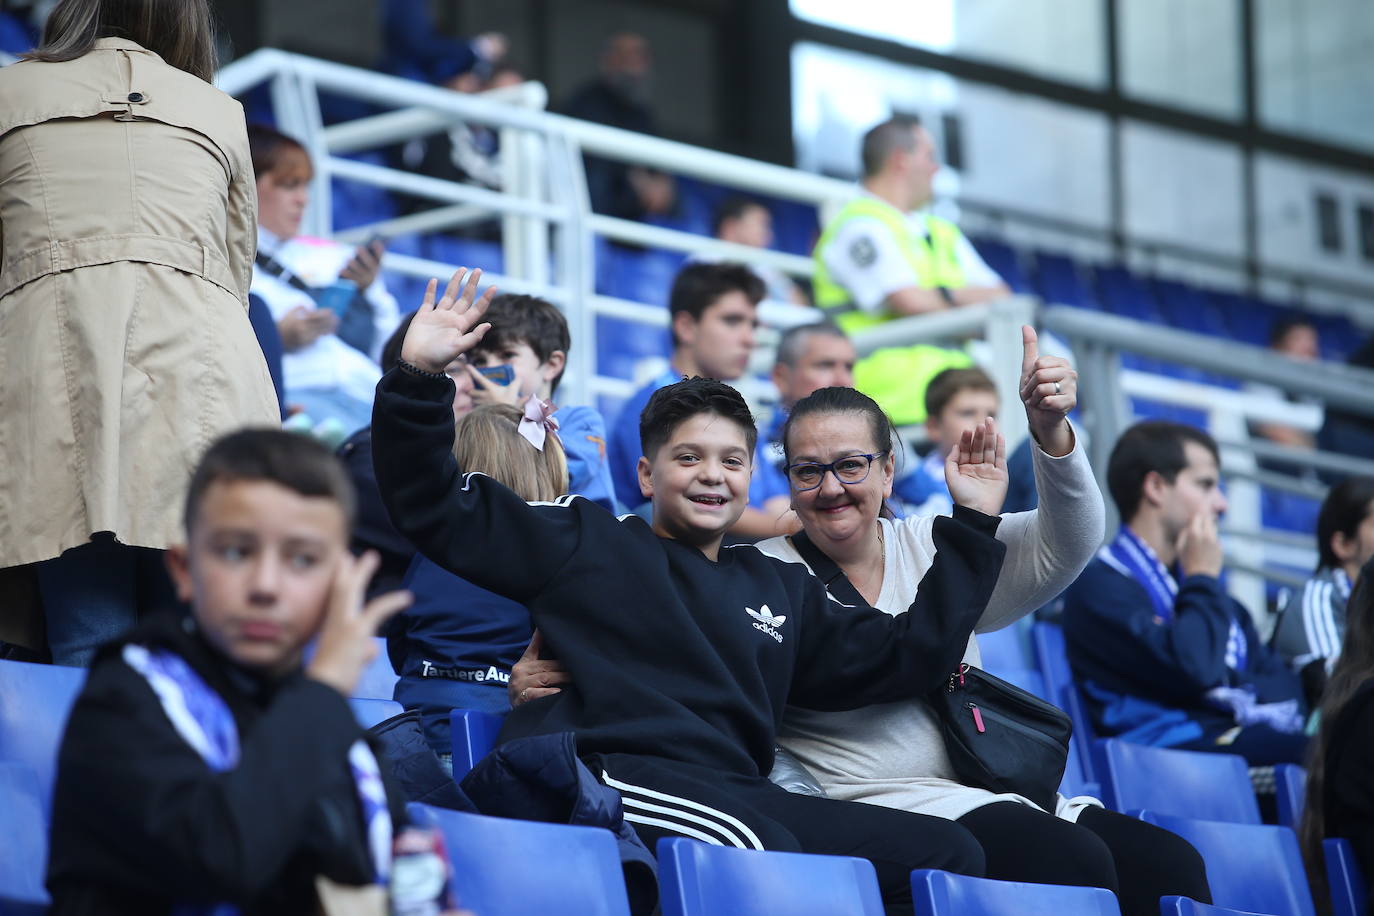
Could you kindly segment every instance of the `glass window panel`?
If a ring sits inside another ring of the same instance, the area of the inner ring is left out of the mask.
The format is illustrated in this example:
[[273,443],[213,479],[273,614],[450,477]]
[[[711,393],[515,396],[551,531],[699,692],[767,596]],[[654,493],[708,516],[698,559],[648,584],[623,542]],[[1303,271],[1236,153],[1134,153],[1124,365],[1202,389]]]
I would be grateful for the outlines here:
[[1098,227],[1108,226],[1108,124],[1105,116],[1033,97],[957,80],[945,74],[814,44],[796,44],[792,53],[794,136],[799,167],[840,177],[858,179],[860,139],[867,130],[895,112],[918,114],[934,137],[938,149],[946,150],[946,114],[957,115],[963,169],[942,168],[936,178],[936,196],[946,200],[955,197],[1035,212]]
[[931,50],[1028,70],[1039,75],[1094,87],[1105,86],[1106,74],[1101,0],[842,0],[790,0],[793,15],[824,25]]
[[1368,0],[1265,0],[1256,4],[1256,68],[1258,117],[1266,127],[1312,137],[1321,141],[1374,150],[1374,63],[1374,13]]
[[1127,120],[1122,126],[1123,162],[1126,231],[1129,237],[1187,246],[1222,254],[1241,256],[1244,250],[1242,157],[1238,148],[1223,142],[1208,140]]
[[[1359,207],[1374,199],[1374,177],[1349,171],[1317,166],[1295,159],[1268,154],[1258,154],[1255,161],[1260,255],[1264,263],[1301,272],[1319,272],[1366,284],[1374,280],[1374,266],[1363,260],[1360,243]],[[1319,197],[1331,200],[1337,231],[1344,242],[1336,252],[1322,246],[1322,214],[1314,203]]]
[[1239,8],[1237,0],[1118,0],[1118,42],[1121,58],[1121,82],[1124,93],[1145,100],[1227,118],[1239,118],[1242,113],[1241,58],[1239,30]]

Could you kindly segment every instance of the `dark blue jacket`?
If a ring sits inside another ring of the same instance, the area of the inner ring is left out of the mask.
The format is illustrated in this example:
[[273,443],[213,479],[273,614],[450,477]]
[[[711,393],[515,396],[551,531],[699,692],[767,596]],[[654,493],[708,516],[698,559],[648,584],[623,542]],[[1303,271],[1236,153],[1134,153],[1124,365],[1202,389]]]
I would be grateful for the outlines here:
[[[1180,581],[1172,623],[1157,618],[1145,588],[1099,558],[1092,561],[1066,593],[1062,622],[1071,668],[1086,697],[1098,734],[1159,746],[1172,746],[1220,734],[1236,725],[1230,714],[1205,704],[1204,693],[1217,686],[1252,686],[1261,703],[1303,698],[1300,682],[1280,657],[1260,639],[1246,610],[1226,594],[1219,579],[1204,575],[1187,576]],[[1224,661],[1232,618],[1240,622],[1248,643],[1247,661],[1243,672],[1230,671]]]
[[396,697],[408,708],[418,708],[426,737],[436,750],[446,750],[450,745],[449,713],[454,708],[483,708],[496,713],[492,706],[479,706],[472,701],[474,691],[492,692],[494,705],[504,711],[511,669],[529,643],[533,632],[530,614],[523,605],[479,587],[447,571],[420,555],[415,556],[402,584],[415,596],[412,605],[395,618],[388,632],[388,654],[395,671],[401,676]]

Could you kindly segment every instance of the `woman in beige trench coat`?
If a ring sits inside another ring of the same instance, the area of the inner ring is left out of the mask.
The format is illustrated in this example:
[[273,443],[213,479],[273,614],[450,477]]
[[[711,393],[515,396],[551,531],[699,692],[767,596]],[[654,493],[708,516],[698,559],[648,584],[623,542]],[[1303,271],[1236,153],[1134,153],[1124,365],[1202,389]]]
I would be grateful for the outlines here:
[[256,201],[242,108],[210,84],[214,55],[208,0],[62,0],[49,17],[42,46],[25,59],[0,70],[0,453],[0,568],[35,563],[54,662],[85,665],[96,646],[135,621],[153,553],[179,540],[181,501],[190,472],[210,441],[233,428],[281,422],[269,374],[246,313],[255,244]]

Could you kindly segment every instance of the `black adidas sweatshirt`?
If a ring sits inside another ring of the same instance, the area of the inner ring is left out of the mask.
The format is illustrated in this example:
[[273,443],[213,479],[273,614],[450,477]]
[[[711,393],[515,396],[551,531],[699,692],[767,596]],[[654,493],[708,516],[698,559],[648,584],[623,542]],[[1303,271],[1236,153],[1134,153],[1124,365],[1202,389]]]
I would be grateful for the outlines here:
[[943,682],[957,665],[998,578],[1006,547],[993,536],[999,519],[961,508],[934,523],[936,557],[909,612],[893,617],[876,610],[847,608],[832,602],[805,567],[765,556],[752,547],[724,548],[714,563],[694,547],[660,537],[636,516],[617,519],[600,506],[578,496],[532,506],[483,474],[462,475],[453,457],[452,381],[420,377],[396,368],[381,379],[373,409],[374,464],[384,501],[399,530],[433,561],[477,585],[525,604],[551,650],[569,670],[574,683],[556,695],[524,704],[511,713],[501,739],[568,730],[575,731],[579,753],[630,753],[678,760],[749,776],[765,775],[772,767],[776,725],[787,703],[820,710],[842,710],[919,695]]

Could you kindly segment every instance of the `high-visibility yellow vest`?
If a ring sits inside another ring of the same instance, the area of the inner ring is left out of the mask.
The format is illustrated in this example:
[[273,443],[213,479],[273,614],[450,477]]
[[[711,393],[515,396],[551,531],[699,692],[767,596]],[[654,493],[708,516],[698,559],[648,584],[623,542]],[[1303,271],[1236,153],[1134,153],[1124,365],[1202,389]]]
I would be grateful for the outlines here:
[[[910,264],[921,288],[966,286],[966,276],[958,259],[957,248],[961,233],[955,224],[935,216],[926,217],[927,236],[920,235],[901,211],[883,201],[864,195],[849,201],[824,229],[813,254],[814,263],[813,290],[816,303],[848,335],[899,317],[883,310],[867,312],[854,303],[850,293],[831,278],[823,256],[843,227],[856,218],[876,219],[890,232]],[[972,360],[961,351],[926,345],[882,349],[861,360],[854,369],[855,386],[875,400],[899,427],[925,421],[924,392],[929,379],[945,369],[972,365]]]

